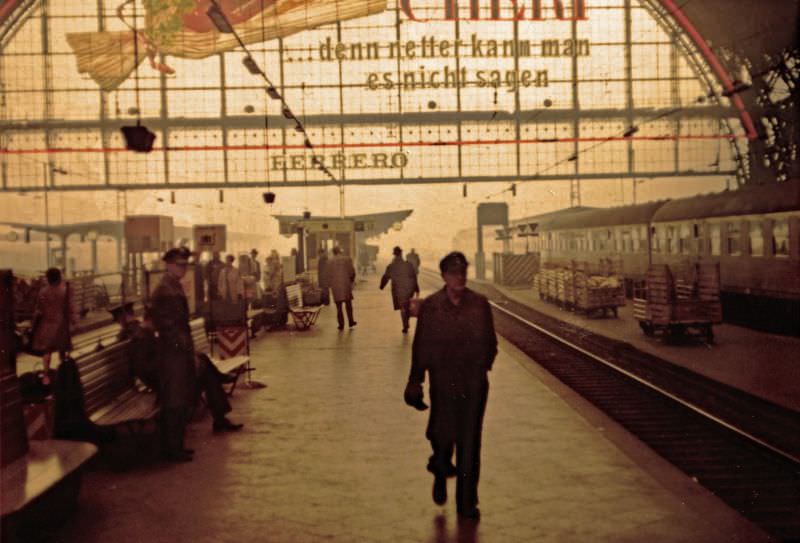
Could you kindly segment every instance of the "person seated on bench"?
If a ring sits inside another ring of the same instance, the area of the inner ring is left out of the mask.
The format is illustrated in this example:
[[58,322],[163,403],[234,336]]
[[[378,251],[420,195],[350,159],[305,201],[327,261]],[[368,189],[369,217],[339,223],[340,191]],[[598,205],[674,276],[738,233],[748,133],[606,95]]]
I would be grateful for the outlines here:
[[[149,388],[158,394],[159,388],[157,346],[155,331],[149,309],[146,308],[141,323],[136,317],[133,311],[133,303],[130,302],[110,309],[114,319],[122,327],[118,338],[131,340],[130,362],[133,375],[138,378]],[[198,389],[198,393],[203,392],[213,419],[212,430],[216,433],[240,430],[244,425],[231,422],[226,416],[232,409],[222,386],[236,380],[235,376],[221,373],[204,353],[195,353],[196,382]]]

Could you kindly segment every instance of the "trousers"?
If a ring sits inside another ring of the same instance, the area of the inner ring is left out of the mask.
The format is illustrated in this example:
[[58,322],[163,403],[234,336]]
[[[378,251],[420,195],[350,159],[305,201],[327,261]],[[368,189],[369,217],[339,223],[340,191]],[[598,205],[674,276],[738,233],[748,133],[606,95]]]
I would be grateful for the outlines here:
[[478,398],[461,398],[448,399],[448,411],[454,415],[454,434],[440,435],[436,432],[428,432],[433,453],[429,459],[428,470],[439,476],[446,476],[455,448],[457,473],[456,492],[457,511],[462,512],[469,512],[478,505],[478,484],[480,472],[480,456],[483,416],[484,416],[488,391],[484,391]]
[[337,312],[337,318],[338,326],[341,330],[344,326],[344,318],[342,310],[342,304],[345,304],[347,315],[348,322],[349,326],[353,326],[354,322],[352,304],[352,300],[347,300],[343,301],[335,301]]

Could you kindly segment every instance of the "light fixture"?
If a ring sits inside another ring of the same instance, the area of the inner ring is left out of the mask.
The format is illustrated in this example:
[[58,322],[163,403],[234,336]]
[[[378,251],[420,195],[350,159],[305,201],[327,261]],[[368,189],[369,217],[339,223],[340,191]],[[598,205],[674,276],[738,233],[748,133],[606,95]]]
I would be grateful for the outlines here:
[[234,30],[224,13],[213,0],[210,6],[206,13],[207,15],[219,32],[224,33],[233,34]]
[[263,72],[252,57],[249,55],[243,58],[243,64],[251,74],[256,75],[262,75]]
[[266,204],[273,204],[275,201],[276,196],[275,193],[271,192],[264,192],[262,195],[263,199]]
[[274,86],[268,86],[266,90],[268,95],[273,99],[277,100],[281,100],[281,96],[280,94]]
[[639,130],[640,129],[636,126],[632,126],[628,128],[627,128],[623,134],[623,137],[628,138],[632,136],[638,132]]
[[147,128],[138,123],[134,126],[122,126],[121,129],[128,150],[144,153],[152,152],[153,144],[157,136]]

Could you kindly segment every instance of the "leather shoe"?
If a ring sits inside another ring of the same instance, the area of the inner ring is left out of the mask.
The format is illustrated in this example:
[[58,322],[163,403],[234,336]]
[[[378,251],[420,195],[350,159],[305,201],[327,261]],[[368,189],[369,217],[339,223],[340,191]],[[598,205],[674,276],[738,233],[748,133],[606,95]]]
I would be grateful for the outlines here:
[[240,423],[239,424],[233,423],[227,418],[223,418],[222,420],[216,421],[213,424],[213,432],[216,433],[231,432],[238,431],[242,429],[244,425]]
[[352,328],[356,326],[357,324],[357,322],[353,321],[355,322],[353,322],[349,324],[349,328]]
[[447,500],[447,496],[446,477],[437,475],[435,477],[432,492],[433,501],[438,505],[444,505]]

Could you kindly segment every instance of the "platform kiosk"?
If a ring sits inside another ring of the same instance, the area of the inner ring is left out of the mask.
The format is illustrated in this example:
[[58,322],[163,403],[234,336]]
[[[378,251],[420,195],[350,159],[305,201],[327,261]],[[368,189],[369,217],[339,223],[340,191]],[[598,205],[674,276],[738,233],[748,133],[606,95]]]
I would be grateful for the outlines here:
[[172,217],[160,215],[137,215],[135,216],[125,216],[124,231],[127,250],[126,262],[123,270],[122,301],[135,297],[146,297],[147,289],[145,270],[145,258],[148,257],[160,263],[160,256],[174,244],[174,226]]

